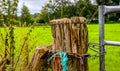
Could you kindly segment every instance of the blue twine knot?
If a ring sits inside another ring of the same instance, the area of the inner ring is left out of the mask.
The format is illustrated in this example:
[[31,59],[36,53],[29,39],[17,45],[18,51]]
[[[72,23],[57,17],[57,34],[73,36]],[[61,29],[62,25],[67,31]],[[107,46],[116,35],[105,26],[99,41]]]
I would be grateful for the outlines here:
[[67,60],[68,62],[68,57],[66,53],[64,52],[58,52],[56,53],[46,60],[48,61],[53,60],[51,59],[57,55],[60,55],[61,63],[61,65],[63,69],[63,71],[68,71]]

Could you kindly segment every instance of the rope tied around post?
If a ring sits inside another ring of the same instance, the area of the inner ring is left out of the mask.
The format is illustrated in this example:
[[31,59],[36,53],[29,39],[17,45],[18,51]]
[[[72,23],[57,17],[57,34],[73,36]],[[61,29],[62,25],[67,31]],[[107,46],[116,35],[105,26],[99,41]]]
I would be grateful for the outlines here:
[[68,62],[68,57],[66,53],[64,52],[58,52],[54,54],[49,58],[47,60],[48,62],[53,59],[56,55],[59,55],[61,60],[61,64],[63,71],[68,71],[67,60]]

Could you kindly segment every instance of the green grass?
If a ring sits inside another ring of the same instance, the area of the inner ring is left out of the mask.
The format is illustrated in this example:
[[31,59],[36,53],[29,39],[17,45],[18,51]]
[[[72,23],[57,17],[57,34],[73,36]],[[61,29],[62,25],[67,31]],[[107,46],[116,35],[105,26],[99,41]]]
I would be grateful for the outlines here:
[[[44,27],[36,27],[32,29],[32,33],[31,31],[29,38],[28,36],[28,43],[30,50],[30,60],[36,48],[37,47],[43,45],[48,45],[52,44],[52,39],[51,28],[50,27],[46,27],[42,26]],[[23,44],[24,37],[26,37],[27,32],[31,29],[29,28],[22,28],[18,27],[15,29],[15,33],[16,37],[15,40],[16,44],[16,48],[17,48],[15,53],[19,54],[19,49],[21,49],[21,47]],[[19,35],[19,39],[18,37]]]
[[[52,28],[48,27],[42,26],[44,27],[35,27],[29,37],[29,41],[28,39],[29,42],[28,42],[30,50],[30,60],[32,56],[34,52],[34,51],[37,46],[46,45],[52,44],[52,38],[51,29]],[[120,71],[120,60],[119,62],[120,58],[120,48],[116,46],[107,46],[105,47],[106,49],[106,59],[105,57],[106,61],[106,70],[109,71]],[[107,40],[120,41],[120,28],[119,30],[120,24],[105,24],[105,39]],[[30,28],[24,28],[16,27],[15,30],[15,41],[16,49],[15,51],[16,59],[18,55],[22,44],[23,44],[24,37],[25,37]],[[89,42],[98,42],[99,40],[99,34],[98,30],[99,32],[98,24],[88,24],[89,38]],[[89,67],[89,71],[99,71],[99,58],[97,57],[91,57],[89,58],[88,59]],[[7,31],[5,31],[1,28],[0,30],[3,35],[5,35],[3,34]],[[2,49],[2,46],[4,46],[0,43],[0,48]],[[0,42],[2,42],[4,42],[1,39],[1,35],[0,37]],[[90,50],[89,51],[90,53],[94,53]],[[2,51],[2,50],[0,50],[0,54]]]
[[[29,60],[30,61],[34,52],[36,48],[37,47],[43,45],[48,45],[52,44],[52,40],[51,29],[52,28],[48,27],[44,26],[46,27],[36,27],[32,29],[32,31],[28,37],[28,39],[25,45],[28,45],[29,49],[29,55],[30,53]],[[15,52],[14,50],[15,54],[15,63],[16,63],[19,57],[20,52],[22,48],[23,44],[25,41],[25,36],[26,38],[28,31],[32,28],[24,27],[15,27],[14,33],[15,43]],[[0,55],[3,55],[4,57],[4,42],[6,42],[2,40],[2,36],[4,40],[6,32],[10,32],[9,31],[2,28],[0,28],[0,34],[3,34],[1,35],[0,36]],[[22,61],[24,57],[23,58],[24,53],[23,50],[19,61],[17,65],[17,71],[19,71],[20,70],[22,66],[21,66],[23,62],[24,61]],[[0,58],[1,60],[1,56]]]
[[[109,71],[120,71],[120,67],[119,69],[120,65],[120,60],[119,62],[120,58],[120,50],[119,46],[105,46],[106,51],[106,53],[107,51],[105,60],[106,66],[106,70]],[[120,27],[119,29],[120,24],[105,24],[105,40],[120,41],[120,37],[119,39],[120,33]],[[98,42],[99,40],[99,32],[97,31],[99,31],[98,27],[100,27],[96,24],[91,25],[93,24],[89,25],[88,24],[89,38],[89,42]],[[89,67],[90,71],[99,71],[99,58],[97,57],[92,57],[90,58],[89,59]]]

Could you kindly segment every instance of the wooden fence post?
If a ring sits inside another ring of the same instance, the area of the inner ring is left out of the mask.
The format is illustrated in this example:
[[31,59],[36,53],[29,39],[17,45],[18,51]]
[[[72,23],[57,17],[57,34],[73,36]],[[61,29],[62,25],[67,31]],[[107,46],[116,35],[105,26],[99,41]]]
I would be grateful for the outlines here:
[[[54,40],[53,43],[52,50],[55,51],[59,51],[69,53],[67,54],[72,54],[72,56],[69,56],[68,64],[66,65],[68,65],[68,69],[70,69],[67,71],[88,71],[87,57],[86,59],[84,56],[85,53],[86,55],[88,48],[88,32],[86,24],[86,19],[82,17],[73,17],[70,19],[65,18],[61,19],[53,20],[51,21],[51,25],[53,40]],[[60,60],[59,56],[55,56],[52,61],[51,64],[52,62],[52,70],[55,71],[62,71],[62,68],[60,64],[59,65]],[[81,57],[81,58],[76,56],[76,55],[80,55]]]
[[43,58],[41,57],[45,55],[47,57],[45,54],[49,52],[47,51],[53,46],[51,45],[47,46],[40,46],[36,48],[38,49],[36,49],[31,61],[24,71],[48,71],[49,66],[48,62],[44,59],[40,59]]

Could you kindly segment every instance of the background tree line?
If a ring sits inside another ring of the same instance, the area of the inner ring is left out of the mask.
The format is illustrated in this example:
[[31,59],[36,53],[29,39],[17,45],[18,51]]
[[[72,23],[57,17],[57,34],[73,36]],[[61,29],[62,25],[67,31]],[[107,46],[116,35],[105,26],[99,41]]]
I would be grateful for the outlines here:
[[[49,4],[48,2],[47,4],[43,6],[42,11],[41,9],[40,13],[31,14],[29,11],[28,7],[23,4],[23,6],[22,11],[20,16],[17,15],[17,14],[13,17],[15,17],[14,20],[13,19],[15,25],[19,26],[23,26],[27,25],[26,26],[34,24],[36,25],[40,25],[45,23],[49,23],[50,20],[55,19],[67,17],[68,18],[75,16],[82,16],[88,19],[88,22],[96,22],[98,18],[98,5],[119,5],[120,1],[118,0],[97,0],[95,1],[97,5],[92,5],[90,0],[49,0]],[[118,13],[116,14],[114,13],[106,16],[106,21],[112,20],[113,21],[118,21],[118,20],[120,16],[120,14]],[[0,7],[0,25],[2,25],[1,22],[2,22],[2,18],[6,18],[5,19],[4,21],[6,25],[8,24],[7,19],[7,17],[8,15],[4,13],[2,13],[2,9],[3,11],[4,9],[1,5]],[[9,9],[5,11],[7,12],[6,13],[10,10]],[[5,4],[1,2],[1,4],[0,5]],[[5,16],[2,16],[3,15]]]
[[[120,3],[120,1],[118,0],[95,0],[97,1],[93,0],[96,2],[96,5],[92,5],[90,0],[71,0],[73,1],[69,0],[49,0],[49,3],[44,6],[40,14],[39,13],[39,18],[38,20],[40,21],[36,21],[40,23],[41,22],[48,22],[52,19],[56,19],[65,17],[69,18],[75,16],[80,16],[84,17],[88,19],[88,23],[92,21],[92,22],[96,22],[98,19],[98,5],[119,5]],[[113,13],[114,14],[108,14],[106,18],[106,21],[110,21],[108,20],[114,21],[118,21],[120,16],[120,15],[118,12],[117,14]]]

